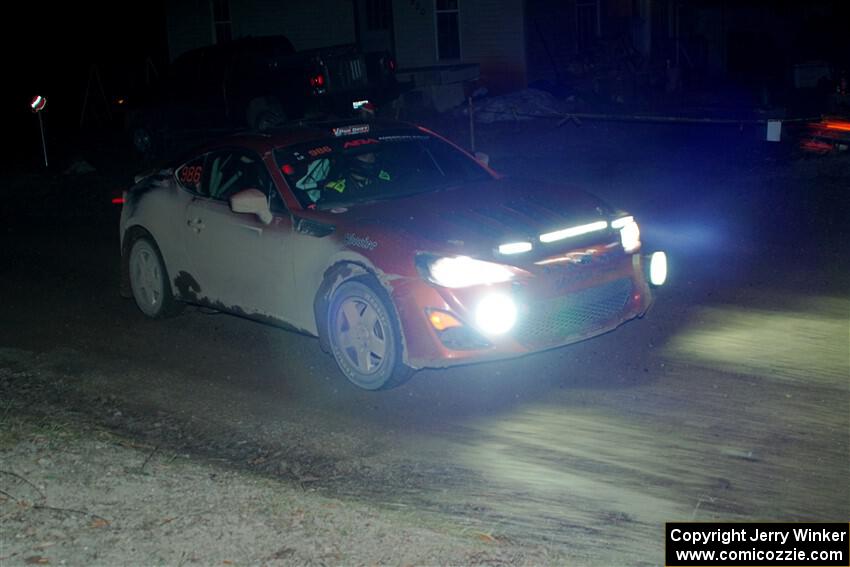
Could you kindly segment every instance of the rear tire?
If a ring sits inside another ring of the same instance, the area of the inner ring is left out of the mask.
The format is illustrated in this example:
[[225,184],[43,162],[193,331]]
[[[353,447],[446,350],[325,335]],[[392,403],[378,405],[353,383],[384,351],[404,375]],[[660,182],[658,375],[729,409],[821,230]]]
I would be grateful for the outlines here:
[[128,258],[130,288],[136,304],[145,316],[156,319],[172,316],[178,313],[182,304],[177,303],[173,296],[167,271],[157,246],[152,240],[146,237],[139,237],[131,245]]
[[406,382],[414,371],[403,363],[403,345],[398,322],[388,294],[371,277],[362,277],[343,282],[332,295],[327,315],[327,326],[330,349],[341,371],[354,385],[367,390],[377,390],[394,388]]

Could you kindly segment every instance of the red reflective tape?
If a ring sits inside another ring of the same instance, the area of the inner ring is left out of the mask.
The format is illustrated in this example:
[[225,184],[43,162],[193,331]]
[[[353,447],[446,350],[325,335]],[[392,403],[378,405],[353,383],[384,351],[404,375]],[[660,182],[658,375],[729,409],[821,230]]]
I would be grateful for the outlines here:
[[827,121],[825,124],[826,128],[834,130],[845,131],[850,131],[850,122],[842,122],[844,121],[833,122]]

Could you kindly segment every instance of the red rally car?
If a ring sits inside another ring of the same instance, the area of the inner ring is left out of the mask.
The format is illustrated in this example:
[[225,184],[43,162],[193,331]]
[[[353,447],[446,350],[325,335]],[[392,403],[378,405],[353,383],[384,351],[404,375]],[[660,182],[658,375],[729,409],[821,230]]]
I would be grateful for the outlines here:
[[230,136],[192,152],[165,169],[141,177],[125,194],[121,218],[122,290],[150,318],[174,315],[184,303],[199,304],[317,336],[323,348],[333,355],[342,373],[357,386],[373,390],[397,386],[416,370],[513,357],[574,342],[609,331],[646,311],[652,300],[650,284],[662,284],[667,270],[664,252],[643,255],[636,220],[587,193],[538,180],[504,178],[456,146],[427,129],[399,122],[343,122],[295,126],[271,133]]

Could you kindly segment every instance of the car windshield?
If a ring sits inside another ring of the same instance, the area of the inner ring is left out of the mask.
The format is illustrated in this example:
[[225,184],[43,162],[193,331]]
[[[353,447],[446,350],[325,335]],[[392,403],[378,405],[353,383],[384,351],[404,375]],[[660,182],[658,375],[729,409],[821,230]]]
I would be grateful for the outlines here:
[[412,194],[435,191],[471,182],[490,178],[491,174],[474,160],[445,141],[419,130],[380,131],[372,133],[365,131],[355,135],[350,127],[344,131],[352,135],[342,135],[306,144],[281,148],[276,151],[276,160],[288,183],[304,207],[328,208],[402,197]]

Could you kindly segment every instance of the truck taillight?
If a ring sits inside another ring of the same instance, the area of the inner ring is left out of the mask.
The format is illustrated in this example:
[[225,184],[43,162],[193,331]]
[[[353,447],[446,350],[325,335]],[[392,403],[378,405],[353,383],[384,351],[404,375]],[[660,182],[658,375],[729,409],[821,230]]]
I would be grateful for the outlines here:
[[325,83],[325,79],[323,74],[319,73],[314,75],[310,77],[310,85],[314,88],[320,88],[324,87]]

